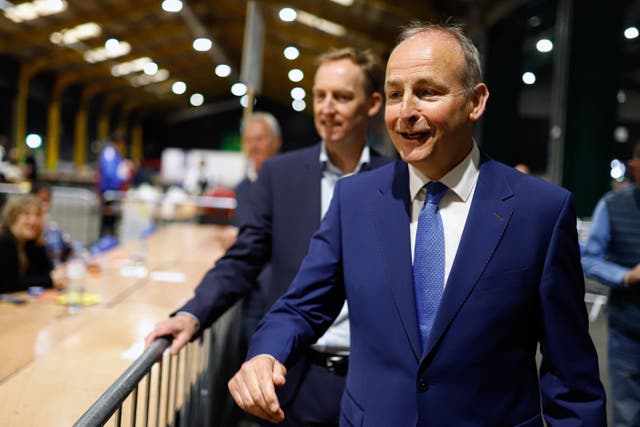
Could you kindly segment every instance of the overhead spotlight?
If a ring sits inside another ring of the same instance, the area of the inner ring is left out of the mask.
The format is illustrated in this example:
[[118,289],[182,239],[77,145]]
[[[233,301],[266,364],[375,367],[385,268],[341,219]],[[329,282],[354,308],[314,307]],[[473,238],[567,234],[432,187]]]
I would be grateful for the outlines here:
[[27,146],[32,149],[36,149],[41,147],[42,143],[42,139],[40,135],[36,134],[28,134],[26,137],[25,141]]
[[157,73],[158,69],[158,65],[154,62],[149,62],[145,64],[143,68],[143,72],[147,75],[153,75]]
[[629,39],[629,40],[637,38],[639,35],[639,30],[635,27],[631,26],[633,27],[629,27],[624,30],[624,34],[625,38]]
[[536,49],[540,52],[545,53],[550,52],[553,48],[553,44],[551,40],[547,39],[540,39],[536,44]]
[[618,90],[617,95],[617,99],[618,103],[625,103],[627,98],[626,93],[624,90]]
[[617,126],[614,130],[614,140],[619,143],[625,143],[628,141],[629,137],[629,132],[626,126]]
[[534,73],[530,72],[525,72],[522,76],[522,80],[525,84],[529,85],[533,85],[535,83],[536,79],[536,77]]
[[113,38],[109,38],[105,43],[105,48],[109,51],[116,51],[118,50],[120,46],[120,42],[117,39]]
[[177,81],[173,83],[172,88],[173,93],[178,94],[182,94],[186,92],[186,87],[187,89],[186,83],[182,81]]
[[195,93],[190,96],[190,102],[192,106],[200,106],[203,104],[204,100],[204,98],[202,94],[198,93]]
[[285,58],[289,60],[294,60],[298,58],[299,56],[299,51],[296,47],[292,46],[289,46],[285,48],[283,53],[284,53]]
[[210,50],[212,46],[212,42],[210,39],[206,38],[202,37],[204,38],[199,38],[195,39],[193,43],[193,47],[196,51],[205,52]]
[[291,69],[288,74],[289,79],[294,82],[298,82],[302,80],[304,77],[304,73],[299,69]]
[[164,0],[162,3],[162,9],[167,12],[175,13],[181,11],[183,6],[183,4],[181,0]]
[[304,89],[300,87],[294,87],[291,91],[290,93],[292,98],[295,99],[304,99],[306,95],[306,93]]
[[215,74],[220,77],[228,77],[231,73],[231,68],[229,65],[225,64],[220,64],[215,67]]
[[244,83],[238,82],[232,85],[231,89],[231,93],[236,96],[242,96],[246,94],[247,92],[247,87]]
[[287,22],[291,22],[295,20],[297,16],[297,12],[294,9],[287,7],[283,8],[279,11],[279,16],[282,21]]
[[620,182],[624,180],[624,177],[626,172],[626,168],[625,163],[617,159],[613,159],[610,164],[611,169],[610,170],[610,174],[611,178],[616,180]]
[[292,107],[294,110],[299,112],[304,110],[306,108],[306,104],[304,100],[298,99],[296,99],[292,101]]

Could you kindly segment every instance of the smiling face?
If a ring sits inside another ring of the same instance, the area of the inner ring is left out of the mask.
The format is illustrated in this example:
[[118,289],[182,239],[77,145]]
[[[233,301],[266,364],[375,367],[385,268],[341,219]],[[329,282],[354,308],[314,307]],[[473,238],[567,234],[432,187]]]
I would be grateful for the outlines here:
[[385,82],[386,105],[385,110],[385,122],[394,145],[404,161],[411,164],[431,179],[439,179],[466,157],[473,146],[472,125],[483,114],[488,93],[486,86],[482,82],[466,92],[463,81],[465,61],[460,46],[454,37],[442,31],[427,31],[412,36],[400,43],[393,51],[388,61]]
[[361,68],[350,59],[344,58],[323,63],[316,71],[313,89],[314,120],[317,131],[329,148],[341,144],[364,144],[368,119],[377,113],[381,105],[381,95],[376,92],[368,96],[365,87],[365,75]]
[[25,241],[37,239],[42,229],[42,225],[43,221],[41,208],[36,204],[28,204],[22,212],[17,216],[15,221],[11,227],[12,234],[19,240]]

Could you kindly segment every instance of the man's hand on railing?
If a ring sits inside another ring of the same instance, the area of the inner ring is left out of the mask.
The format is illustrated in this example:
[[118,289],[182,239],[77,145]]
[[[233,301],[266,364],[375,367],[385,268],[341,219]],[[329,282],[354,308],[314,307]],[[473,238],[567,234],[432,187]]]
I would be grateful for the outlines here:
[[269,355],[258,355],[245,362],[240,369],[228,383],[229,391],[240,408],[253,415],[277,424],[284,419],[284,413],[280,407],[275,388],[285,385],[286,367]]
[[145,347],[148,347],[156,338],[164,336],[173,336],[173,341],[170,348],[171,354],[177,354],[180,349],[187,343],[198,329],[198,323],[195,317],[185,314],[177,314],[177,315],[161,322],[157,323],[154,328],[145,338]]

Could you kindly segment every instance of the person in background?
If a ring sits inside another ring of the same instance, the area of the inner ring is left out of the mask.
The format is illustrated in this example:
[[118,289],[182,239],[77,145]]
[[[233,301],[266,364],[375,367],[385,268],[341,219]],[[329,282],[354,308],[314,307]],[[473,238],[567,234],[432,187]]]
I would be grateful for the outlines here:
[[71,253],[72,247],[69,237],[50,217],[50,213],[52,200],[52,189],[50,185],[44,182],[35,182],[31,188],[31,194],[35,195],[40,201],[43,214],[44,244],[48,254],[55,266],[62,262],[66,261]]
[[[278,400],[275,389],[288,381],[288,367],[333,321],[347,298],[351,330],[351,354],[341,409],[340,426],[575,426],[605,427],[605,394],[599,378],[597,356],[589,334],[578,246],[573,196],[565,189],[521,173],[482,154],[473,138],[473,126],[483,115],[489,92],[482,80],[479,52],[459,26],[415,24],[405,30],[389,58],[385,82],[385,121],[392,140],[402,160],[365,174],[349,177],[336,184],[331,206],[309,245],[309,252],[286,294],[274,304],[251,339],[248,360],[229,383],[229,391],[242,409],[276,423],[290,416]],[[542,356],[539,366],[536,357],[538,345]]]
[[598,202],[593,213],[589,235],[582,252],[582,263],[586,276],[610,287],[607,311],[609,328],[608,343],[609,385],[613,427],[628,427],[640,425],[640,175],[640,143],[636,143],[628,166],[634,178],[633,185],[606,193]]
[[[382,103],[380,66],[377,58],[371,52],[346,48],[327,52],[318,58],[313,87],[313,109],[315,126],[322,140],[314,146],[276,156],[261,163],[257,180],[252,184],[250,193],[251,215],[240,229],[236,242],[206,275],[196,289],[194,297],[168,320],[159,323],[146,339],[147,346],[156,337],[171,334],[174,338],[171,351],[175,353],[199,331],[204,330],[239,299],[258,286],[256,279],[266,264],[271,264],[271,280],[260,288],[268,307],[286,291],[306,252],[311,238],[330,203],[334,187],[344,175],[366,173],[391,161],[366,145],[366,134],[370,118],[378,113]],[[324,337],[312,346],[310,342],[290,370],[287,385],[279,390],[281,401],[289,410],[285,426],[338,426],[340,399],[349,362],[349,329],[348,314],[345,306],[340,317]]]
[[119,132],[115,132],[110,135],[108,143],[104,146],[99,155],[98,163],[98,189],[102,204],[102,209],[101,228],[100,235],[115,235],[116,231],[116,222],[117,217],[113,211],[114,204],[119,201],[119,197],[107,192],[116,192],[125,191],[133,175],[133,168],[131,162],[123,157],[125,152],[126,142],[124,135]]
[[49,258],[44,244],[43,223],[43,213],[40,201],[34,195],[24,195],[10,198],[3,209],[0,225],[0,293],[22,291],[31,286],[51,287],[62,288],[64,284],[64,273],[62,269],[54,269],[54,265]]

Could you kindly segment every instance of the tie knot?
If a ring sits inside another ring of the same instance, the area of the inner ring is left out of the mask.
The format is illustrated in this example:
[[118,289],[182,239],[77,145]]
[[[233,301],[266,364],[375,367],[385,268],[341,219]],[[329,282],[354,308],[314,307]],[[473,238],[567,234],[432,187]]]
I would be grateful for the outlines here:
[[436,204],[437,205],[448,189],[446,185],[440,182],[436,181],[430,181],[426,186],[427,195],[426,196],[426,203]]

